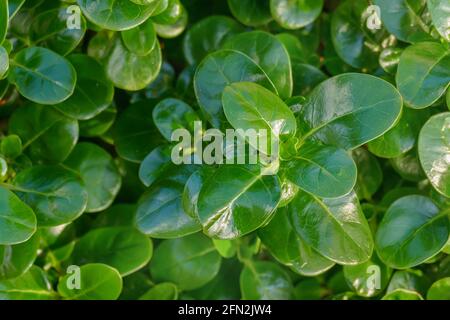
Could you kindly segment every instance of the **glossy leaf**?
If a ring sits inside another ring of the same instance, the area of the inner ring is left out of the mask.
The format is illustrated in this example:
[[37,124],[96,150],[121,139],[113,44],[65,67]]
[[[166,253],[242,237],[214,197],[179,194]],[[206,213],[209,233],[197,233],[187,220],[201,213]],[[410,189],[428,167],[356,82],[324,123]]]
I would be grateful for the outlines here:
[[16,278],[7,280],[0,280],[0,300],[52,300],[56,298],[56,293],[52,291],[51,284],[43,270],[36,266],[33,266],[28,272]]
[[130,274],[144,267],[149,261],[152,256],[153,250],[153,246],[151,240],[139,232],[132,228],[126,227],[109,227],[107,228],[102,228],[91,231],[82,237],[76,244],[72,256],[72,262],[77,265],[82,265],[88,263],[104,263],[116,269],[123,276]]
[[450,227],[446,212],[441,212],[435,204],[428,198],[421,196],[408,196],[400,199],[393,203],[386,213],[381,222],[376,235],[376,246],[379,257],[389,266],[399,269],[405,269],[418,265],[439,252],[448,240]]
[[20,172],[15,178],[14,183],[18,196],[34,210],[37,220],[39,226],[55,226],[64,224],[72,221],[79,217],[86,208],[88,195],[86,190],[80,178],[73,172],[58,166],[34,166]]
[[144,233],[154,238],[177,238],[197,232],[201,230],[201,226],[191,217],[185,213],[182,204],[182,194],[184,186],[182,184],[166,181],[155,185],[144,194],[140,200],[138,206],[136,213],[136,221],[138,229]]
[[345,151],[335,147],[329,146],[325,146],[312,142],[308,142],[299,149],[293,160],[288,161],[286,174],[288,178],[300,188],[317,196],[322,197],[334,198],[348,194],[352,190],[355,185],[357,176],[357,169],[353,160]]
[[207,56],[198,67],[194,79],[194,86],[196,95],[200,106],[206,115],[207,119],[214,127],[219,128],[226,125],[225,117],[222,106],[222,94],[226,86],[238,82],[254,82],[276,93],[276,90],[264,71],[248,56],[239,52],[231,50],[221,50]]
[[218,274],[221,262],[221,257],[216,251],[211,240],[200,234],[195,234],[189,236],[177,239],[164,241],[156,248],[153,259],[150,264],[150,270],[153,277],[156,281],[168,281],[174,283],[182,290],[192,290],[201,287],[209,282]]
[[245,25],[250,26],[258,26],[266,24],[272,20],[270,9],[270,0],[228,0],[228,5],[234,17],[240,22]]
[[[302,141],[309,139],[318,139],[327,144],[334,145],[346,149],[353,149],[374,139],[386,132],[395,124],[401,114],[402,106],[402,101],[401,97],[395,88],[387,82],[378,78],[368,75],[351,73],[337,76],[327,80],[318,85],[308,97],[308,100],[299,112],[299,116],[302,121],[299,132]],[[375,89],[377,94],[373,95]]]
[[291,297],[293,289],[291,281],[288,275],[285,271],[275,264],[270,262],[263,262],[259,261],[245,267],[242,272],[240,277],[240,281],[242,296],[243,300],[286,300]]
[[0,3],[0,46],[4,40],[5,39],[8,27],[9,15],[8,0],[1,0]]
[[270,0],[271,13],[274,18],[283,28],[290,29],[298,29],[307,25],[311,23],[318,17],[322,10],[323,6],[323,0],[297,0],[293,1],[287,0]]
[[292,94],[292,75],[290,58],[288,53],[281,41],[274,36],[268,33],[260,31],[254,31],[252,32],[242,33],[234,36],[227,41],[222,48],[226,49],[235,50],[243,53],[252,59],[266,73],[267,77],[271,80],[279,95],[283,99],[289,98]]
[[[226,118],[235,129],[263,131],[271,134],[267,137],[268,141],[277,140],[286,140],[295,135],[296,127],[296,121],[294,115],[285,103],[278,97],[270,91],[254,83],[248,82],[241,82],[232,84],[226,87],[222,96],[222,102]],[[249,141],[249,144],[258,150],[258,145],[251,145],[255,142]],[[268,147],[264,146],[267,152],[269,151]]]
[[448,17],[450,14],[450,7],[448,1],[444,0],[427,0],[427,6],[432,18],[434,25],[442,37],[448,41],[450,41],[450,27],[448,23]]
[[189,64],[198,64],[208,54],[219,49],[228,38],[245,30],[234,20],[224,16],[212,16],[202,20],[193,26],[186,34],[183,40],[183,52],[185,58]]
[[201,121],[196,113],[189,105],[178,99],[169,98],[163,100],[156,105],[153,111],[153,120],[159,131],[169,142],[172,141],[172,135],[175,130],[180,129],[185,129],[193,133],[194,131],[194,121]]
[[329,199],[322,199],[306,193],[300,192],[293,201],[289,204],[290,218],[295,231],[301,236],[304,241],[314,249],[327,258],[340,264],[347,265],[353,265],[360,264],[367,261],[371,257],[373,248],[373,242],[369,226],[363,214],[356,196],[353,192],[341,198]]
[[[281,188],[279,180],[277,176],[265,176],[258,165],[225,165],[218,168],[214,173],[205,180],[198,197],[198,217],[203,227],[203,231],[208,235],[215,238],[224,239],[231,239],[240,237],[253,231],[265,224],[272,216],[280,198],[281,194]],[[239,175],[239,180],[233,179]]]
[[445,196],[450,197],[450,113],[442,113],[431,118],[424,126],[421,131],[419,139],[419,146],[418,148],[420,161],[425,172],[428,178],[436,190]]
[[258,230],[258,235],[263,243],[271,253],[279,262],[288,266],[295,271],[302,275],[309,276],[315,276],[325,272],[334,266],[334,262],[327,259],[309,246],[305,242],[293,228],[289,219],[290,207],[283,207],[276,212],[273,218],[267,226]]
[[353,151],[352,156],[356,163],[358,171],[357,180],[355,190],[357,194],[359,199],[366,199],[370,200],[375,193],[381,185],[383,180],[383,172],[379,163],[377,159],[369,153],[366,149],[362,148],[358,148]]
[[79,73],[74,92],[70,98],[59,104],[55,105],[56,108],[67,116],[80,120],[84,120],[91,119],[98,115],[108,107],[113,102],[114,89],[113,85],[107,77],[103,68],[96,60],[85,55],[75,54],[68,57],[69,60],[77,70],[83,70],[83,72]]
[[36,218],[32,209],[24,203],[12,192],[0,185],[0,248],[4,245],[12,245],[21,243],[26,241],[36,232]]
[[68,21],[70,18],[70,12],[67,6],[55,9],[45,11],[35,17],[31,27],[30,37],[34,44],[50,49],[53,51],[62,55],[66,55],[76,48],[83,38],[86,31],[86,22],[83,16],[80,16],[80,21],[79,28],[68,28]]
[[9,133],[17,135],[21,138],[25,152],[35,161],[50,163],[58,163],[64,161],[73,149],[78,139],[78,125],[77,121],[67,117],[61,113],[51,108],[45,106],[32,104],[28,104],[18,109],[12,116],[9,125]]
[[19,92],[28,99],[36,103],[53,105],[62,102],[68,98],[73,94],[77,77],[74,67],[64,58],[50,50],[39,47],[33,47],[24,49],[17,53],[11,63],[11,69],[8,78],[11,83],[15,84]]
[[39,241],[40,239],[38,233],[35,233],[30,239],[25,242],[19,244],[13,245],[0,245],[0,280],[16,278],[26,272],[33,264],[37,256],[37,252],[39,247]]
[[121,34],[122,39],[126,48],[133,53],[139,56],[146,56],[152,51],[156,44],[157,38],[155,29],[152,21],[150,19],[142,24],[126,31],[123,31]]
[[158,7],[160,1],[152,1],[145,5],[139,5],[127,0],[76,0],[86,18],[95,24],[109,30],[119,31],[130,29],[146,21],[155,11]]
[[450,53],[443,45],[432,42],[422,42],[406,48],[400,58],[400,61],[396,78],[397,86],[404,99],[407,106],[417,109],[428,107],[439,99],[445,93],[450,82]]
[[58,285],[58,292],[64,299],[71,300],[114,300],[118,298],[122,289],[122,278],[117,270],[105,264],[89,264],[81,266],[79,271],[80,275],[80,289],[73,289],[68,286],[72,283],[70,278],[74,275],[67,275],[61,278]]
[[446,277],[439,280],[434,283],[433,284],[428,291],[427,296],[427,300],[449,300],[450,298],[450,278]]
[[106,71],[109,78],[114,84],[116,87],[130,91],[135,91],[143,89],[154,80],[155,80],[160,70],[162,63],[161,51],[158,41],[148,55],[140,56],[127,50],[120,38],[116,38],[111,51],[106,61]]
[[394,127],[378,138],[368,143],[368,149],[374,154],[379,157],[386,158],[395,158],[400,156],[413,149],[417,142],[418,138],[419,132],[429,115],[428,110],[414,110],[410,108],[404,108],[403,113],[398,123]]
[[79,174],[86,188],[88,195],[88,201],[86,209],[87,212],[97,212],[105,209],[111,205],[119,191],[121,184],[121,177],[118,169],[111,155],[101,148],[94,144],[88,143],[79,143],[74,149],[71,154],[64,163],[65,166],[73,170]]
[[403,41],[413,43],[430,40],[432,39],[429,33],[429,28],[424,21],[425,17],[421,15],[426,5],[426,0],[414,0],[416,1],[404,0],[393,1],[391,0],[374,0],[374,4],[380,7],[380,17],[383,24],[388,31],[400,40]]
[[174,284],[166,282],[167,283],[161,283],[156,285],[139,298],[139,300],[177,300],[178,296],[178,290],[176,286]]

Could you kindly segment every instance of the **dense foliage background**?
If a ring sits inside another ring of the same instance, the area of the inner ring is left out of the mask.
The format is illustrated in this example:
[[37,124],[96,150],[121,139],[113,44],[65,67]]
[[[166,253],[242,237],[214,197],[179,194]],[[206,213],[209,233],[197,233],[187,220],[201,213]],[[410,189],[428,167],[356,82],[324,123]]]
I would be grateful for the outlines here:
[[[450,92],[450,2],[446,0],[301,0],[0,0],[0,299],[426,299],[450,299]],[[171,132],[178,127],[192,131],[195,120],[201,120],[210,128],[267,129],[281,144],[278,175],[263,175],[265,165],[176,165],[171,162]],[[77,276],[81,274],[81,288],[73,288]]]

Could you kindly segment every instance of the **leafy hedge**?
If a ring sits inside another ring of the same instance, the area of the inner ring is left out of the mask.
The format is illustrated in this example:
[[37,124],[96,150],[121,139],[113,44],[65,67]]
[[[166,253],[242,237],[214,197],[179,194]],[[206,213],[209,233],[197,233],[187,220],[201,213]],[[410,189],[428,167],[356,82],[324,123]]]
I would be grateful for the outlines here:
[[[448,0],[329,0],[185,0],[0,0],[0,299],[425,299],[450,299],[450,90],[450,13]],[[206,128],[267,129],[281,144],[277,175],[265,175],[265,165],[175,165],[171,160],[173,129],[184,128],[192,132],[194,121],[202,121]]]

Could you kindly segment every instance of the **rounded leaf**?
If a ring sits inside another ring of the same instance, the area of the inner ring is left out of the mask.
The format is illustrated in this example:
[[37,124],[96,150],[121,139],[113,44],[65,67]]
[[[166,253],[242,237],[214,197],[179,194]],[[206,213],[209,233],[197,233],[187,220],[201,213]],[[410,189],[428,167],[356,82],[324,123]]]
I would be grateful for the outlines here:
[[71,282],[71,276],[73,279],[74,274],[69,274],[61,278],[58,285],[58,292],[64,299],[71,300],[116,300],[119,296],[122,290],[122,279],[118,271],[110,266],[103,264],[88,264],[83,266],[79,269],[80,281],[80,289],[67,287]]
[[192,290],[201,287],[211,281],[218,274],[221,263],[221,258],[210,239],[201,234],[195,234],[185,237],[172,240],[165,240],[156,248],[153,259],[150,264],[150,270],[152,275],[155,280],[160,282],[167,281],[174,283],[182,290]]
[[436,115],[429,119],[420,132],[418,148],[420,161],[425,172],[432,185],[438,192],[447,197],[450,197],[450,112],[447,112]]
[[270,0],[228,0],[228,5],[233,16],[240,22],[245,25],[250,26],[260,26],[266,24],[272,20],[270,9]]
[[74,149],[64,163],[64,165],[78,173],[83,181],[88,194],[88,201],[86,209],[87,212],[97,212],[105,209],[111,205],[119,191],[121,186],[121,176],[116,164],[110,154],[100,147],[91,143],[79,143]]
[[37,103],[51,105],[59,103],[67,99],[73,94],[77,77],[74,67],[65,58],[50,50],[39,47],[32,47],[19,51],[11,62],[11,68],[8,78],[11,83],[15,84],[19,92],[26,98]]
[[293,226],[305,242],[322,255],[331,260],[337,263],[345,265],[355,265],[363,263],[371,257],[373,249],[373,242],[371,232],[368,224],[355,193],[351,193],[343,197],[331,199],[322,199],[304,192],[300,192],[289,205],[290,218]]
[[406,105],[412,108],[419,109],[427,107],[431,105],[444,95],[450,83],[450,51],[444,46],[438,43],[430,42],[420,42],[405,49],[400,58],[396,80],[397,86],[404,99]]
[[404,269],[413,267],[420,264],[435,255],[444,247],[449,237],[450,225],[446,212],[440,213],[439,208],[428,198],[423,196],[413,195],[404,197],[394,202],[389,208],[379,226],[376,236],[376,246],[379,257],[389,266],[398,269]]
[[402,98],[394,86],[384,80],[370,75],[353,73],[348,73],[336,76],[321,83],[313,90],[298,114],[300,124],[299,128],[301,141],[313,138],[318,139],[327,144],[337,146],[344,149],[354,149],[378,137],[390,129],[397,121],[401,114],[402,106]]
[[240,277],[240,284],[242,296],[242,299],[247,300],[287,300],[291,298],[293,290],[291,279],[285,271],[277,265],[271,262],[265,262],[260,261],[256,262],[251,262],[251,266],[246,266],[242,271]]
[[107,227],[93,230],[82,236],[76,244],[71,257],[74,264],[81,265],[88,263],[104,263],[118,270],[122,276],[128,275],[142,268],[149,262],[153,252],[153,246],[151,240],[133,228],[127,227]]
[[428,291],[427,296],[427,300],[450,300],[450,277],[446,277],[434,282]]
[[11,245],[21,243],[26,241],[36,232],[36,217],[32,209],[24,203],[12,192],[0,186],[0,247],[3,245]]
[[217,169],[214,173],[205,180],[198,197],[198,217],[203,227],[205,233],[211,237],[222,239],[231,239],[238,238],[255,230],[265,224],[272,216],[276,208],[281,196],[281,185],[278,177],[274,176],[264,175],[259,165],[223,165]]
[[67,169],[57,166],[35,166],[30,168],[23,170],[17,175],[14,181],[18,196],[33,209],[36,215],[39,226],[55,226],[68,223],[79,217],[86,209],[88,194],[79,176]]
[[117,31],[128,30],[146,21],[158,8],[160,1],[147,2],[145,5],[141,5],[134,3],[129,0],[77,0],[79,6],[80,6],[83,13],[88,19],[96,25],[109,30]]
[[324,0],[270,0],[270,7],[273,18],[285,29],[298,29],[310,24],[320,15],[324,4]]

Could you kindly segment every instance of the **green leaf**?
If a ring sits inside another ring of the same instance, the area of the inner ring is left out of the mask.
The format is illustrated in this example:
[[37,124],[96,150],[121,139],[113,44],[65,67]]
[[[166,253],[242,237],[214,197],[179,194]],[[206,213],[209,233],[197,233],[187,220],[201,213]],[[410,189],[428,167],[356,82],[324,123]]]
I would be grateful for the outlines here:
[[240,280],[241,291],[243,300],[287,300],[291,298],[293,290],[291,280],[286,272],[277,265],[271,262],[266,262],[259,261],[255,262],[250,262],[250,264],[246,265],[241,273]]
[[178,183],[167,181],[163,181],[153,186],[143,195],[139,201],[136,213],[137,226],[140,231],[154,238],[178,238],[200,231],[201,227],[196,221],[185,213],[182,204],[182,196],[184,185]]
[[137,26],[145,22],[158,8],[160,1],[155,1],[149,2],[145,5],[139,5],[127,0],[76,0],[86,18],[96,25],[109,30],[118,31],[127,30]]
[[8,2],[9,10],[9,19],[11,20],[22,6],[25,2],[25,0],[6,0],[7,4]]
[[30,168],[23,170],[17,175],[14,181],[15,188],[19,197],[33,209],[36,215],[39,226],[55,226],[65,224],[74,220],[80,216],[86,208],[88,195],[84,186],[80,178],[73,172],[58,166],[35,166]]
[[238,249],[238,244],[236,240],[221,240],[213,239],[214,246],[221,256],[228,259],[233,257],[235,256]]
[[272,82],[278,93],[282,99],[288,99],[292,94],[292,89],[293,85],[292,80],[291,62],[288,52],[279,39],[268,33],[260,31],[253,31],[236,35],[226,41],[222,48],[238,51],[243,53],[252,59],[265,73]]
[[289,207],[284,207],[277,210],[273,218],[268,225],[258,230],[258,235],[263,243],[269,250],[274,257],[281,263],[289,267],[298,273],[305,276],[316,276],[325,272],[334,266],[334,262],[327,259],[321,255],[307,244],[294,229],[289,219]]
[[352,153],[353,158],[355,161],[358,169],[357,182],[355,188],[357,194],[359,199],[364,199],[371,200],[372,197],[380,187],[383,181],[383,172],[379,163],[376,157],[372,156],[366,149],[362,148],[357,148]]
[[424,300],[420,294],[416,292],[407,290],[405,289],[397,289],[393,291],[386,294],[382,299],[383,300]]
[[[235,129],[262,131],[270,135],[266,136],[268,144],[274,140],[287,140],[295,135],[296,129],[296,121],[294,115],[287,105],[277,96],[270,91],[257,84],[249,82],[240,82],[229,85],[225,89],[222,96],[222,102],[226,118]],[[274,152],[266,146],[261,146],[260,138],[254,146],[255,141],[247,141],[255,148],[261,151]],[[259,148],[263,147],[263,151]]]
[[172,141],[172,135],[175,130],[180,129],[185,129],[194,134],[194,121],[201,121],[196,113],[189,105],[178,99],[169,98],[161,101],[155,107],[152,114],[154,122],[160,132],[169,142]]
[[[198,197],[198,218],[203,227],[203,231],[211,237],[222,239],[232,239],[240,237],[249,233],[257,229],[269,221],[273,214],[280,199],[281,193],[281,187],[279,179],[277,176],[264,175],[259,165],[223,165],[216,170],[214,174],[205,179]],[[238,181],[235,177],[240,177]]]
[[238,21],[247,26],[260,26],[269,23],[272,19],[270,8],[270,0],[228,0],[228,5],[232,14]]
[[86,22],[83,16],[80,16],[80,23],[79,28],[68,28],[68,19],[70,19],[70,13],[67,6],[62,7],[42,12],[33,19],[30,32],[30,38],[33,44],[47,48],[59,54],[64,55],[68,54],[76,48],[83,38],[86,31]]
[[171,283],[167,282],[165,283],[161,283],[156,285],[139,298],[139,300],[177,300],[178,298],[178,291],[177,286]]
[[69,118],[57,111],[49,107],[40,105],[30,104],[21,107],[15,111],[11,117],[9,124],[9,133],[14,134],[20,137],[23,144],[23,148],[33,161],[51,163],[59,163],[65,160],[74,147],[78,139],[78,125],[77,121]]
[[8,78],[11,83],[15,84],[19,92],[26,98],[36,103],[52,105],[62,102],[68,98],[73,94],[77,77],[74,67],[64,58],[50,50],[39,47],[33,47],[24,49],[17,53],[11,63],[11,68]]
[[402,41],[413,43],[422,41],[433,40],[429,33],[430,31],[425,21],[425,13],[422,14],[426,5],[426,0],[398,0],[394,1],[390,0],[373,0],[374,4],[380,7],[380,17],[386,29],[397,38]]
[[153,23],[150,19],[142,24],[131,29],[121,32],[122,41],[127,49],[133,53],[139,56],[145,56],[149,54],[154,49],[157,40],[156,33]]
[[88,264],[83,266],[79,269],[80,279],[80,288],[73,289],[70,287],[71,283],[71,279],[74,275],[69,274],[61,278],[58,285],[58,292],[64,299],[71,300],[116,300],[120,295],[122,288],[122,279],[118,271],[110,266],[103,264]]
[[344,266],[343,270],[345,278],[350,287],[359,295],[363,297],[371,297],[379,295],[387,287],[393,270],[383,264],[375,254],[374,254],[372,258],[364,263],[353,266]]
[[270,0],[270,6],[272,15],[276,22],[286,29],[299,29],[313,22],[320,14],[324,4],[324,0]]
[[345,265],[354,265],[363,263],[370,259],[373,249],[373,242],[371,233],[366,219],[362,211],[355,193],[351,193],[343,197],[331,199],[322,199],[301,191],[289,205],[290,219],[295,230],[307,244],[327,258],[337,263]]
[[450,277],[446,277],[439,280],[433,283],[433,284],[428,291],[427,296],[427,300],[450,300]]
[[419,109],[425,108],[436,102],[439,98],[445,94],[450,82],[450,51],[444,46],[438,43],[430,42],[421,42],[406,48],[400,57],[400,61],[396,78],[397,86],[405,101],[406,105],[412,108]]
[[171,160],[172,145],[164,145],[156,148],[148,154],[142,162],[139,169],[139,177],[141,181],[146,187],[150,187],[153,183],[163,176],[167,171],[171,169],[175,166]]
[[450,27],[448,23],[448,17],[450,14],[450,8],[447,0],[427,0],[427,7],[430,12],[433,23],[436,28],[442,37],[446,40],[450,42]]
[[[308,101],[303,105],[298,115],[300,120],[299,134],[302,141],[309,139],[319,139],[325,143],[345,149],[354,149],[380,136],[394,126],[400,116],[402,108],[402,98],[394,86],[379,78],[364,74],[349,73],[333,77],[319,84],[308,97]],[[378,94],[373,95],[374,89]]]
[[305,96],[311,92],[316,86],[327,79],[327,76],[319,69],[314,66],[307,64],[294,62],[292,63],[293,75],[293,95],[296,96],[300,95]]
[[[9,19],[8,0],[0,0],[0,46],[4,40],[5,40],[7,32]],[[1,76],[1,71],[0,74]]]
[[419,182],[425,180],[426,176],[421,166],[419,158],[416,150],[415,149],[399,157],[390,160],[393,169],[405,180],[415,182]]
[[364,24],[365,22],[362,17],[367,7],[367,1],[360,1],[348,0],[341,3],[332,16],[331,23],[331,36],[336,52],[343,61],[355,68],[372,68],[377,66],[378,60],[377,52],[373,48],[377,46],[376,35],[366,30]]
[[159,42],[156,42],[154,47],[148,55],[140,56],[127,50],[119,37],[117,37],[109,55],[105,63],[106,72],[109,78],[114,84],[118,88],[130,91],[135,91],[143,89],[153,81],[155,80],[159,73],[162,63],[161,51]]
[[122,276],[128,275],[142,268],[149,262],[153,252],[153,246],[151,240],[133,228],[127,227],[107,227],[93,230],[84,235],[76,244],[72,256],[72,264],[81,265],[88,263],[104,263],[118,270]]
[[306,142],[298,151],[293,160],[289,161],[286,166],[286,176],[300,188],[317,196],[322,197],[334,198],[348,194],[352,190],[355,185],[357,177],[357,169],[355,163],[345,150],[330,146],[326,146],[313,142]]
[[8,53],[4,47],[0,46],[0,79],[4,79],[3,78],[7,73],[9,69],[9,57]]
[[424,294],[430,285],[425,277],[421,271],[417,270],[409,269],[411,270],[397,271],[395,272],[390,281],[387,291],[388,293],[394,291],[398,289],[404,289],[410,291],[416,292],[421,295]]
[[16,278],[8,280],[0,280],[0,300],[52,300],[56,298],[56,293],[52,291],[51,284],[43,270],[36,266],[32,266],[30,270],[24,274]]
[[115,136],[114,140],[116,149],[119,156],[126,160],[134,162],[140,162],[156,147],[164,140],[160,136],[156,127],[152,125],[153,121],[152,114],[156,102],[150,100],[146,100],[130,105],[118,118],[115,125]]
[[88,195],[88,201],[86,209],[87,212],[97,212],[105,209],[111,205],[119,191],[121,184],[121,177],[118,168],[110,154],[97,145],[90,143],[81,143],[76,146],[71,154],[64,163],[64,165],[78,173],[85,184]]
[[36,231],[36,218],[32,209],[24,203],[12,192],[0,185],[0,245],[9,245],[18,244],[27,241]]
[[384,216],[379,226],[376,236],[376,246],[378,254],[382,261],[393,268],[402,269],[413,267],[420,264],[438,253],[444,246],[448,240],[450,229],[449,221],[447,217],[448,213],[440,212],[438,208],[429,198],[421,196],[415,195],[401,198],[392,204]]
[[251,58],[244,54],[233,50],[221,50],[207,56],[201,63],[197,69],[194,79],[194,86],[196,95],[200,106],[204,112],[207,119],[215,128],[226,127],[226,121],[222,106],[222,93],[227,86],[237,82],[254,82],[274,92],[277,91],[265,73]]
[[8,135],[1,140],[0,147],[0,153],[9,158],[14,159],[21,155],[22,151],[22,142],[19,136],[15,135]]
[[96,60],[86,55],[76,54],[67,57],[76,70],[84,70],[78,76],[77,83],[74,92],[71,97],[59,104],[55,105],[56,108],[67,116],[80,120],[88,120],[98,115],[107,108],[112,103],[114,94],[114,86],[107,77],[103,68]]
[[195,234],[185,237],[172,240],[165,240],[156,248],[153,259],[150,264],[150,270],[153,277],[156,281],[163,282],[168,281],[174,283],[181,290],[192,290],[201,287],[209,282],[218,274],[221,262],[221,258],[215,249],[212,241],[203,235],[199,234]]
[[218,50],[229,37],[244,31],[243,27],[231,18],[223,16],[212,16],[204,19],[197,23],[191,28],[187,32],[183,40],[183,51],[186,61],[190,64],[198,64],[206,56],[210,53]]
[[404,154],[413,149],[416,144],[420,130],[430,114],[428,109],[422,110],[416,110],[409,108],[404,108],[403,113],[398,123],[394,127],[378,138],[368,143],[368,149],[374,154],[379,157],[386,158],[395,158]]
[[447,112],[436,115],[429,119],[422,129],[419,138],[418,150],[420,161],[425,172],[432,185],[438,192],[447,197],[450,197],[450,113]]
[[33,264],[37,256],[37,252],[39,248],[39,242],[40,238],[37,232],[30,239],[25,242],[19,244],[11,245],[0,245],[0,280],[9,279],[18,277],[27,271]]

